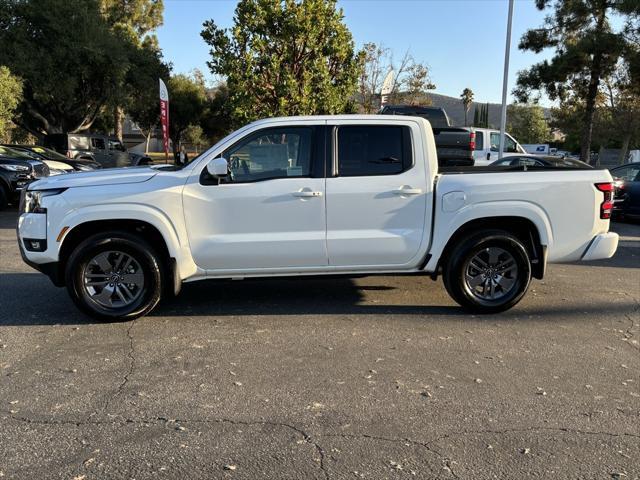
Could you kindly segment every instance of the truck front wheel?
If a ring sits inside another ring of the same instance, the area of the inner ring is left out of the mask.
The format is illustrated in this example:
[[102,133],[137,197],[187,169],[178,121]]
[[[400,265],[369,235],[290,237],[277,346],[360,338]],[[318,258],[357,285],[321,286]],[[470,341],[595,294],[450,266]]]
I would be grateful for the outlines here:
[[476,313],[494,313],[506,310],[517,304],[527,291],[531,278],[531,263],[526,249],[520,240],[506,231],[496,230],[488,230],[475,233],[455,246],[448,257],[443,272],[444,285],[451,297],[462,306]]
[[100,233],[90,237],[78,245],[70,256],[66,266],[65,275],[67,288],[73,301],[82,311],[95,318],[102,320],[130,320],[144,315],[151,311],[160,300],[162,288],[162,264],[153,248],[141,237],[125,232],[114,231]]

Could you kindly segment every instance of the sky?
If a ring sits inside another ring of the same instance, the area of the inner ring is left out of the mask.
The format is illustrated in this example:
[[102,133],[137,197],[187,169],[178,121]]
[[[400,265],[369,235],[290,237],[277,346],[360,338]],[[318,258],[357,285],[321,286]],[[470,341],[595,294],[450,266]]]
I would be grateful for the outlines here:
[[[357,48],[370,41],[380,44],[392,50],[398,60],[408,49],[416,61],[429,65],[436,93],[458,97],[464,88],[472,88],[477,102],[501,102],[508,5],[508,0],[339,0],[338,4],[344,10],[345,22],[351,31]],[[165,0],[164,25],[158,29],[157,35],[166,60],[172,62],[174,73],[188,73],[197,67],[211,80],[216,81],[205,64],[210,57],[209,49],[200,36],[203,22],[212,18],[222,28],[231,27],[237,2],[233,0]],[[517,43],[527,29],[542,26],[545,14],[535,9],[534,0],[515,0],[508,90],[510,99],[517,72],[551,55],[551,51],[538,54],[517,50]]]

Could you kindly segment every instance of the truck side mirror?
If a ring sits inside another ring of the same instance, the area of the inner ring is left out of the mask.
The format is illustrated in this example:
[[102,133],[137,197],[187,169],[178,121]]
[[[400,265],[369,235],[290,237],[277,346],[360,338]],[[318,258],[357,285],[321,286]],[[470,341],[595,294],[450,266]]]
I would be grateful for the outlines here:
[[486,157],[488,161],[489,160],[491,159],[491,154],[492,153],[488,152]]
[[215,178],[219,178],[226,177],[229,173],[228,167],[228,163],[226,159],[221,157],[210,160],[206,167],[208,173]]

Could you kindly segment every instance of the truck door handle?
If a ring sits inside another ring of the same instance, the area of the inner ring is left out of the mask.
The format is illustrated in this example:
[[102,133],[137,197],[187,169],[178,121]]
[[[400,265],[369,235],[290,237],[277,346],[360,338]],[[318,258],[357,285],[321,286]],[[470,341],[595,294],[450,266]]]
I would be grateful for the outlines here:
[[323,192],[319,191],[313,191],[309,189],[301,189],[301,190],[294,192],[291,193],[292,196],[297,197],[303,198],[316,197],[321,197]]
[[419,188],[413,188],[409,186],[404,186],[392,191],[394,192],[393,193],[397,195],[417,195],[422,194],[423,190]]

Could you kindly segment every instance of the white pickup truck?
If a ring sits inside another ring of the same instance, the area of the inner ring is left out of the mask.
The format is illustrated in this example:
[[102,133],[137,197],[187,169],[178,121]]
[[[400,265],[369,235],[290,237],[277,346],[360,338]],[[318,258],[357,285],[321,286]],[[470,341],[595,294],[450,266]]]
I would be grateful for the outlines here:
[[415,116],[341,116],[273,118],[256,122],[234,132],[184,167],[162,166],[112,169],[47,178],[31,184],[22,197],[17,236],[25,262],[48,275],[56,286],[66,286],[77,307],[98,319],[134,318],[152,311],[163,294],[178,294],[182,283],[203,279],[343,274],[347,275],[409,273],[442,274],[445,287],[456,302],[473,311],[488,313],[506,310],[516,304],[526,292],[532,278],[543,278],[547,262],[569,262],[612,257],[617,247],[618,235],[608,232],[612,203],[612,178],[607,170],[552,170],[439,172],[433,135],[429,122]]

